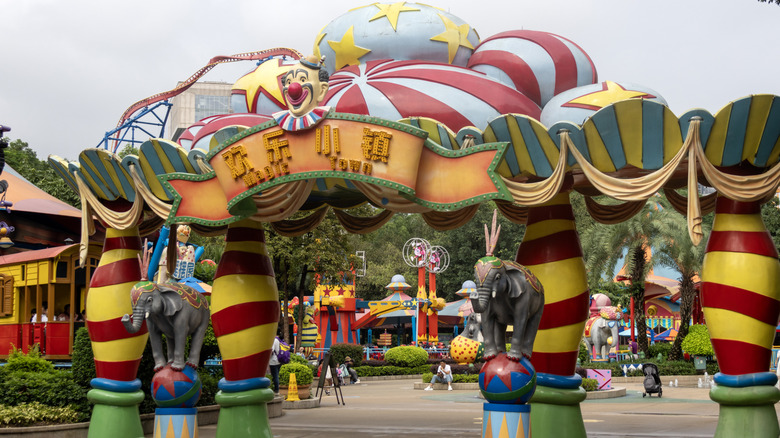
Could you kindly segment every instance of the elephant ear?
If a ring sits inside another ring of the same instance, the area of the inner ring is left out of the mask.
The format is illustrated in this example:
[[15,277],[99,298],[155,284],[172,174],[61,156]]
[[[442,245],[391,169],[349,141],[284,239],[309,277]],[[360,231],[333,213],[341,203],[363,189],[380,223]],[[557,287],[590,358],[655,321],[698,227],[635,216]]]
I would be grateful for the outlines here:
[[[505,259],[504,263],[507,273],[513,282],[519,283],[518,286],[524,282],[526,283],[538,293],[543,293],[543,289],[541,284],[534,274],[526,267],[518,263],[511,261],[506,261]],[[520,286],[509,291],[509,297],[515,298],[519,297],[524,290]]]
[[164,301],[164,316],[173,316],[182,309],[183,303],[182,296],[180,292],[175,289],[165,285],[159,285],[159,289],[161,293],[161,296]]

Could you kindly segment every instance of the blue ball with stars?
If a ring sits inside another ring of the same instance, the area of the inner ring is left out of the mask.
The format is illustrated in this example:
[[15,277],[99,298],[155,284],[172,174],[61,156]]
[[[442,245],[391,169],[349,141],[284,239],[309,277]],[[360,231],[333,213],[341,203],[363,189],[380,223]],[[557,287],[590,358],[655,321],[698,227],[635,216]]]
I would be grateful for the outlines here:
[[202,389],[202,383],[196,370],[187,364],[182,371],[173,370],[169,364],[155,374],[152,380],[151,389],[151,393],[153,398],[159,407],[164,408],[189,408],[194,407],[200,397]]
[[530,360],[523,356],[519,362],[510,360],[504,352],[484,364],[479,375],[479,384],[482,395],[491,403],[510,404],[524,404],[529,401],[536,389],[536,372]]

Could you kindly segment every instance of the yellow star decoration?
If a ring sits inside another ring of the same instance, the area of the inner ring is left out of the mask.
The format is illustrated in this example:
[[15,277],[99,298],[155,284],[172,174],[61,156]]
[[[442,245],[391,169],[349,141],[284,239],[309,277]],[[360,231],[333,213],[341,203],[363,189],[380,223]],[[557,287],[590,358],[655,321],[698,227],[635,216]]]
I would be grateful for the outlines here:
[[320,32],[315,39],[315,41],[313,51],[313,55],[318,58],[322,57],[321,56],[319,45],[326,35],[327,34],[321,31],[325,28],[323,28]]
[[260,88],[264,89],[280,103],[285,106],[285,101],[279,86],[279,77],[289,70],[291,66],[280,66],[280,59],[271,59],[264,62],[254,71],[240,78],[233,86],[234,89],[242,89],[246,91],[247,104],[251,105]]
[[465,24],[458,26],[452,21],[440,14],[439,15],[440,19],[442,20],[445,26],[445,31],[440,34],[430,38],[430,40],[444,42],[448,44],[448,63],[451,64],[456,54],[458,49],[462,46],[473,50],[474,48],[472,44],[467,39],[470,28],[469,24]]
[[634,98],[656,98],[654,96],[644,92],[632,90],[627,90],[620,85],[611,81],[605,81],[603,90],[598,91],[584,95],[567,102],[564,106],[571,106],[589,109],[598,110],[618,101]]
[[373,17],[368,21],[373,21],[381,18],[386,17],[395,31],[397,31],[397,26],[398,18],[401,12],[412,11],[420,11],[420,9],[404,6],[406,2],[399,2],[391,4],[374,4],[374,6],[381,10]]
[[345,33],[340,41],[328,41],[329,46],[334,50],[336,56],[335,65],[335,69],[337,70],[345,66],[359,64],[359,58],[372,51],[355,45],[354,38],[354,26],[351,26]]

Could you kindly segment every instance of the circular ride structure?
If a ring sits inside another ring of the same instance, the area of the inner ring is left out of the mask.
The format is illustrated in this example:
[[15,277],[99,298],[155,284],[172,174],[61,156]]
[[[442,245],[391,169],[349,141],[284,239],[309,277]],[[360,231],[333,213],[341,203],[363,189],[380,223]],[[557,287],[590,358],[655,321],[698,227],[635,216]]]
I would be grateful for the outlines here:
[[[586,436],[578,402],[586,398],[573,371],[587,316],[590,294],[569,195],[573,189],[586,195],[589,214],[602,223],[618,223],[637,213],[649,198],[661,192],[687,220],[694,245],[702,241],[701,215],[716,211],[702,274],[702,303],[721,370],[710,396],[721,404],[718,435],[776,436],[779,431],[773,405],[780,397],[769,368],[773,335],[780,310],[780,268],[776,250],[760,216],[760,204],[775,195],[780,181],[780,96],[754,95],[732,101],[715,114],[696,109],[676,117],[656,92],[643,86],[597,80],[596,68],[582,49],[563,37],[546,32],[512,31],[481,41],[467,22],[428,5],[402,3],[370,5],[350,11],[323,28],[315,41],[315,56],[303,59],[294,69],[272,57],[233,87],[235,107],[246,112],[208,118],[196,124],[179,142],[153,138],[140,145],[138,156],[119,157],[106,149],[86,149],[72,163],[51,155],[49,162],[82,199],[84,224],[83,241],[87,242],[94,214],[108,230],[102,259],[93,279],[88,315],[99,379],[128,383],[134,381],[146,334],[130,335],[114,328],[130,307],[127,287],[140,279],[133,262],[141,247],[140,238],[167,224],[188,223],[198,234],[226,233],[227,245],[212,289],[213,326],[223,358],[218,437],[231,436],[230,424],[246,424],[247,430],[270,432],[262,411],[272,396],[264,377],[279,313],[278,296],[261,223],[268,222],[280,235],[297,236],[315,227],[331,207],[347,232],[367,233],[380,227],[395,213],[418,213],[436,230],[453,230],[471,220],[481,202],[494,201],[505,218],[528,226],[515,261],[526,266],[545,287],[545,307],[532,354],[538,385],[532,400],[531,426],[535,436]],[[325,87],[322,105],[299,117],[290,115]],[[353,217],[348,209],[368,202],[378,209],[374,217]],[[106,396],[99,403],[132,403],[137,393],[116,391],[118,402]],[[284,94],[292,77],[308,85],[307,92],[298,87],[292,100]],[[589,196],[604,194],[623,202],[618,205],[601,205]],[[716,189],[712,195],[699,196],[698,184]],[[298,210],[309,214],[295,220],[288,218]],[[98,405],[92,419],[108,414]],[[312,73],[301,81],[301,71]]]

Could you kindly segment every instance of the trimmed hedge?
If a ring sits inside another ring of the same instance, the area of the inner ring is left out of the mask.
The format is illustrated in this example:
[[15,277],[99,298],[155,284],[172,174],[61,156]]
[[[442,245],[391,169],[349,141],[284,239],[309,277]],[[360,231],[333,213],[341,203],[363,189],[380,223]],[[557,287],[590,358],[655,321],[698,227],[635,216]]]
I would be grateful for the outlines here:
[[49,373],[21,372],[3,373],[5,374],[0,382],[0,401],[3,405],[12,406],[34,403],[38,403],[54,407],[71,407],[79,412],[78,421],[85,421],[89,416],[90,407],[86,395],[87,391],[74,382],[72,374],[66,371],[53,371]]
[[416,367],[427,364],[428,360],[428,355],[427,351],[420,347],[412,346],[400,346],[389,349],[385,354],[385,360],[391,365],[399,367]]
[[370,366],[362,366],[354,368],[360,377],[367,376],[403,375],[407,375],[422,374],[430,371],[430,367],[426,364],[415,367],[381,366],[374,367]]
[[308,385],[312,383],[313,379],[313,374],[309,366],[302,364],[290,362],[292,363],[285,364],[281,366],[279,374],[279,384],[285,386],[289,385],[290,374],[296,374],[296,385]]
[[[89,418],[90,412],[90,406],[86,396],[86,390],[76,383],[71,372],[55,370],[52,363],[40,357],[39,351],[35,348],[27,355],[18,350],[12,351],[6,365],[0,368],[0,404],[10,407],[35,403],[56,408],[63,408],[67,407],[77,413],[75,421],[83,421]],[[8,414],[16,421],[22,421],[26,407]],[[35,417],[31,417],[30,422],[34,423],[40,421]]]
[[84,388],[89,388],[91,380],[96,378],[96,373],[93,353],[89,336],[88,331],[86,327],[81,327],[76,332],[73,348],[72,365],[71,369],[75,382]]
[[61,407],[48,406],[37,402],[32,402],[14,406],[0,405],[0,425],[7,427],[22,427],[26,426],[78,422],[80,418],[79,412],[71,406]]
[[289,363],[297,363],[301,364],[306,365],[309,363],[306,359],[296,354],[291,354]]
[[362,345],[343,343],[336,343],[331,345],[329,350],[333,363],[339,365],[344,363],[344,358],[348,356],[352,359],[353,367],[360,366],[363,359],[364,350]]
[[[478,383],[479,379],[479,374],[453,374],[453,383]],[[430,383],[434,373],[428,372],[422,375],[422,381],[425,383]]]
[[[450,365],[450,368],[453,375],[457,375],[461,374],[465,375],[474,374],[479,374],[482,366],[482,362],[477,364],[460,365],[456,364]],[[429,372],[434,373],[438,370],[439,363],[438,362],[435,364],[429,365]]]

